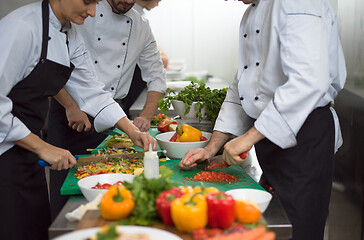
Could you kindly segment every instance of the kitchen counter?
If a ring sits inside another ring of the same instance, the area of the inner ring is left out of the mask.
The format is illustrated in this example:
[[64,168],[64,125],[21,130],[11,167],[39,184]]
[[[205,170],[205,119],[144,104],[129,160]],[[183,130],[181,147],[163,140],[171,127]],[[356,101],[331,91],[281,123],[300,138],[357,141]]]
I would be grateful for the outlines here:
[[[287,240],[291,237],[292,227],[280,202],[279,197],[275,194],[272,199],[270,204],[267,209],[263,214],[266,221],[270,230],[276,233],[276,240]],[[70,222],[65,218],[65,214],[72,211],[77,208],[82,204],[86,204],[87,200],[81,195],[71,196],[70,198],[53,223],[50,225],[49,232],[50,240],[62,234],[75,230],[78,222]]]

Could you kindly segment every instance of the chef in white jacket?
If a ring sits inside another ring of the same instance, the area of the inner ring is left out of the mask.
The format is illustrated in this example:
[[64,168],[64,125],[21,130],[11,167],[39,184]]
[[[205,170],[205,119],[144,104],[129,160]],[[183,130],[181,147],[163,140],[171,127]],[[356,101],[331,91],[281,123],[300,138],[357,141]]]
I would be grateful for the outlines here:
[[[67,84],[66,88],[80,88],[88,91],[79,91],[71,97],[77,100],[83,110],[95,117],[95,128],[99,131],[115,126],[128,133],[134,142],[145,149],[151,144],[157,149],[157,143],[150,135],[139,131],[126,117],[119,105],[111,98],[110,93],[103,91],[99,83],[94,80],[96,76],[92,67],[91,60],[79,34],[71,23],[82,24],[87,17],[95,15],[95,8],[97,0],[86,1],[82,0],[47,0],[22,7],[5,16],[0,22],[0,30],[4,36],[0,38],[0,164],[0,188],[4,193],[0,199],[0,238],[16,240],[31,239],[44,240],[48,239],[48,228],[50,224],[50,214],[47,187],[44,170],[38,164],[38,160],[42,159],[50,164],[52,169],[67,169],[76,165],[76,160],[69,151],[51,145],[45,142],[38,136],[44,124],[47,114],[49,97],[55,95]],[[68,81],[70,75],[74,69],[79,69],[79,76]]]
[[[139,13],[133,9],[134,1],[130,0],[104,0],[97,3],[95,17],[86,20],[84,24],[76,27],[82,35],[92,60],[88,64],[96,69],[97,78],[103,85],[104,90],[123,107],[125,106],[125,97],[132,91],[138,90],[131,87],[135,67],[138,63],[141,70],[143,80],[146,84],[148,92],[145,104],[139,116],[135,118],[133,122],[142,132],[149,129],[151,120],[156,113],[158,100],[164,96],[166,89],[165,73],[159,52],[148,21],[141,17]],[[96,94],[85,88],[66,87],[66,91],[61,91],[56,97],[57,101],[52,100],[49,115],[47,141],[56,146],[68,149],[74,154],[87,154],[87,148],[95,148],[107,137],[94,131],[82,131],[90,128],[90,121],[93,126],[97,127],[92,115],[87,117],[84,112],[88,112],[81,106],[85,106],[82,100],[69,98],[67,92],[73,95],[88,93],[90,97]],[[69,197],[60,195],[60,189],[67,175],[67,171],[50,171],[50,182],[52,219],[54,219]],[[87,77],[78,68],[71,74],[71,80],[75,78],[87,81]],[[88,111],[97,111],[97,103],[86,104]]]
[[344,85],[346,77],[345,61],[339,38],[335,13],[328,0],[243,0],[245,4],[250,4],[241,21],[239,36],[239,69],[228,91],[215,125],[211,140],[205,148],[188,152],[179,165],[183,168],[190,168],[198,162],[214,155],[232,134],[237,137],[225,144],[223,156],[225,162],[229,164],[241,164],[244,160],[238,155],[249,150],[254,145],[263,174],[262,180],[272,188],[279,197],[293,227],[293,240],[322,240],[323,238],[331,190],[334,154],[342,143],[340,128],[337,115],[330,105]]

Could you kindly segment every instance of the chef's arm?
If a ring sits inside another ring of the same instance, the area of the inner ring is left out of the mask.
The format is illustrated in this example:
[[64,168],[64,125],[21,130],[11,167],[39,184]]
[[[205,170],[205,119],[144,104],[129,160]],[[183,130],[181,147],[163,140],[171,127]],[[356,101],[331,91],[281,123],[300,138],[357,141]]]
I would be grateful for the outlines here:
[[62,149],[54,146],[44,141],[36,135],[31,133],[24,138],[13,142],[16,143],[15,144],[36,154],[40,157],[39,158],[47,162],[51,165],[50,169],[55,170],[63,170],[71,168],[77,163],[73,155],[67,150]]
[[151,144],[153,150],[157,150],[158,146],[156,140],[148,133],[144,132],[140,132],[140,130],[126,117],[122,117],[115,125],[115,127],[124,132],[131,138],[134,144],[135,145],[141,148],[143,148],[143,151],[148,151],[149,149],[149,145]]
[[189,170],[195,166],[197,165],[197,163],[214,156],[225,143],[230,138],[231,134],[218,131],[213,131],[211,138],[207,145],[203,148],[196,149],[188,151],[181,161],[179,163],[179,167],[185,170]]
[[146,131],[150,128],[150,123],[157,110],[158,106],[158,100],[164,97],[164,94],[156,91],[149,91],[147,95],[147,98],[143,108],[139,116],[135,118],[133,122],[140,130],[141,131],[145,132]]
[[86,114],[82,111],[80,109],[76,103],[73,99],[63,87],[56,96],[53,97],[65,108],[65,109],[69,127],[70,127],[74,130],[81,132],[82,130],[87,131],[91,129],[91,124]]

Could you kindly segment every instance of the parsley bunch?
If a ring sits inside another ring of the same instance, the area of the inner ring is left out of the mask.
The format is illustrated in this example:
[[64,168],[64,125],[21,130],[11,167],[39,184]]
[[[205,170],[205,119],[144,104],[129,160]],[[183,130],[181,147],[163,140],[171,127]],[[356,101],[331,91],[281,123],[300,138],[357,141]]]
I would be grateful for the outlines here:
[[214,124],[220,110],[222,104],[226,96],[227,88],[219,89],[214,89],[212,90],[203,83],[201,84],[190,82],[192,83],[184,88],[184,89],[177,93],[169,88],[167,88],[167,95],[163,98],[158,101],[158,106],[165,115],[168,112],[173,100],[177,100],[181,101],[185,103],[185,114],[188,114],[193,103],[193,102],[197,102],[195,106],[198,110],[196,115],[200,123],[203,118],[201,111],[205,106],[206,110],[206,118]]
[[159,217],[157,211],[155,202],[160,193],[174,187],[178,186],[178,183],[170,179],[173,175],[173,171],[165,167],[160,167],[160,178],[145,179],[144,174],[139,175],[134,178],[132,183],[124,182],[123,184],[128,190],[132,192],[133,198],[135,202],[135,206],[129,218],[120,220],[118,224],[125,225],[151,225],[159,223]]

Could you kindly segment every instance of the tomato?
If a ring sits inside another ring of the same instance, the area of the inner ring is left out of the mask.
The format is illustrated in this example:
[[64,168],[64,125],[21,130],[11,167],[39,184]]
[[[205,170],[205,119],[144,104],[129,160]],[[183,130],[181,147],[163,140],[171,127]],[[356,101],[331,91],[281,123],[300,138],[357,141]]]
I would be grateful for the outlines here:
[[197,228],[199,229],[195,229],[193,232],[193,239],[196,240],[201,240],[205,239],[209,237],[207,232],[206,228]]

